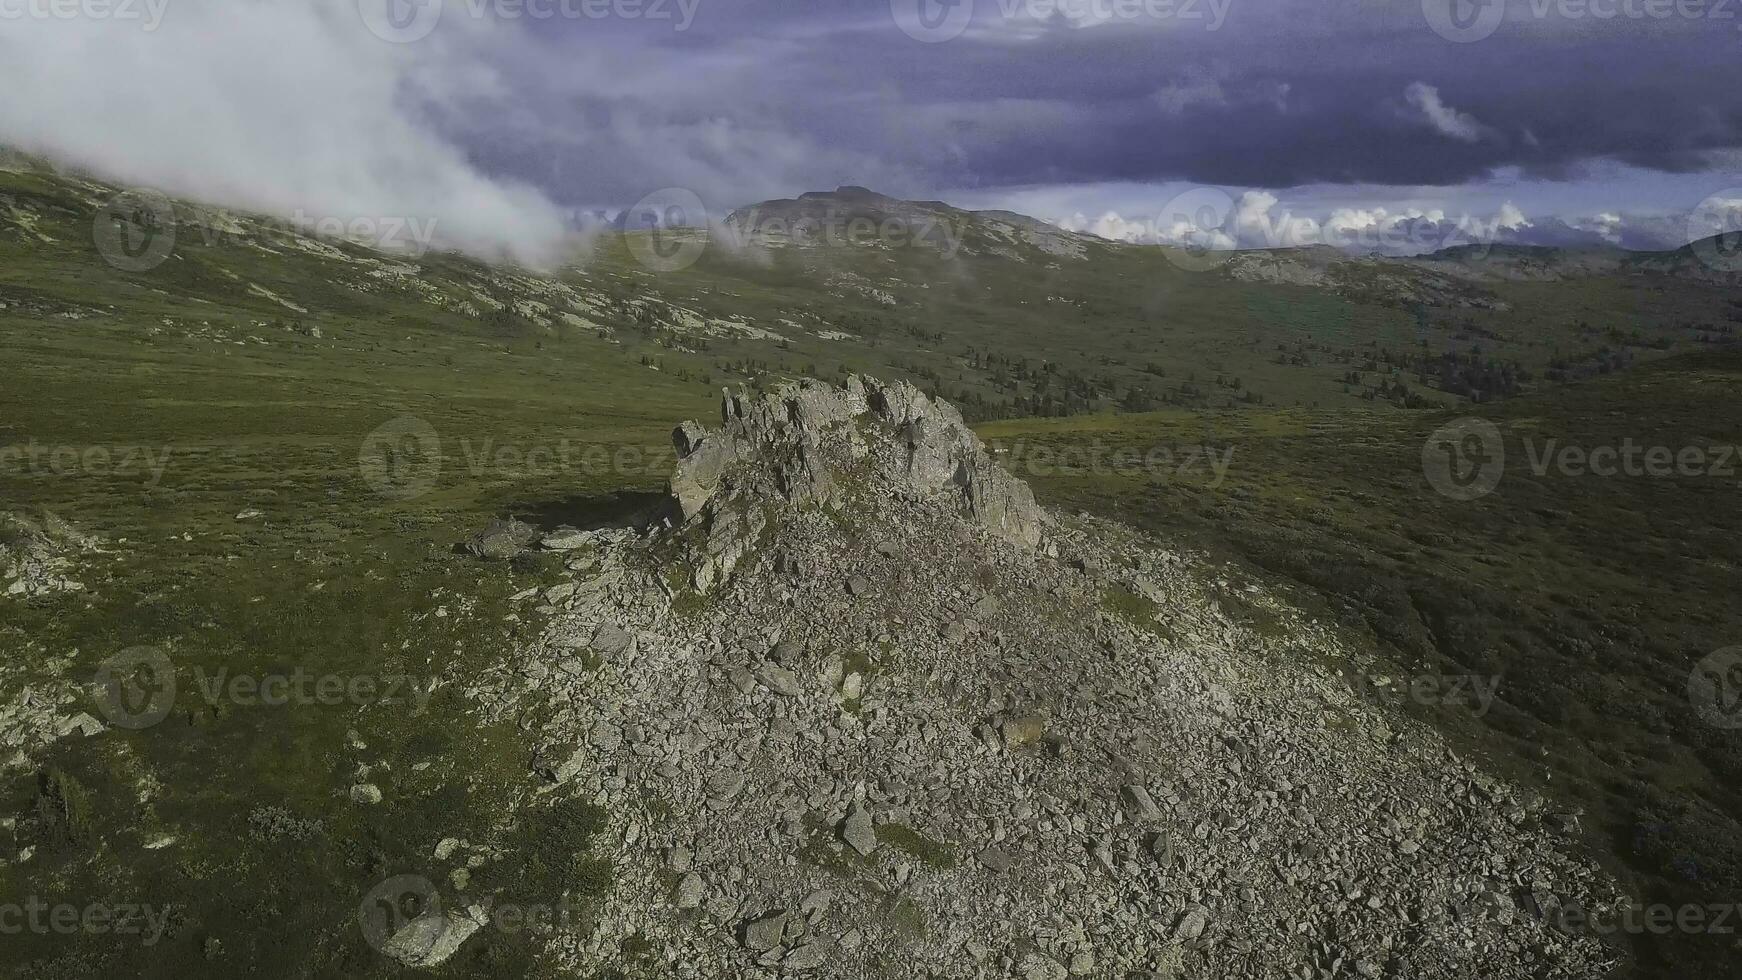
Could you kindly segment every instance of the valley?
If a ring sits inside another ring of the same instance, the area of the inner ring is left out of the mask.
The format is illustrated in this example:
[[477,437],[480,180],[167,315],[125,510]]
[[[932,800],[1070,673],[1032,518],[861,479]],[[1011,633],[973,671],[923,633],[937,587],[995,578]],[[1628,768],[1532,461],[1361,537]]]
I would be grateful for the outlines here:
[[[600,736],[632,766],[681,770],[611,785],[615,768],[565,772],[554,740],[643,726],[673,702],[848,739],[853,716],[929,737],[997,790],[1011,814],[1037,785],[1056,803],[1080,785],[1094,833],[1023,810],[1049,868],[1079,843],[1152,873],[1152,842],[1129,827],[1109,753],[1119,742],[1084,702],[1054,705],[1085,753],[1055,769],[1039,740],[975,731],[1044,693],[1044,650],[1080,642],[1072,671],[1102,655],[1122,669],[1159,649],[1181,678],[1224,669],[1255,718],[1288,718],[1286,746],[1192,755],[1167,814],[1186,853],[1201,823],[1242,810],[1240,772],[1316,785],[1333,744],[1328,713],[1297,717],[1297,689],[1334,703],[1376,756],[1345,774],[1394,818],[1409,816],[1383,767],[1381,723],[1406,732],[1408,785],[1440,799],[1474,850],[1489,819],[1556,850],[1509,866],[1526,895],[1497,895],[1496,930],[1573,977],[1613,962],[1624,976],[1722,976],[1739,953],[1730,934],[1552,937],[1527,883],[1534,872],[1580,882],[1585,861],[1639,904],[1742,901],[1735,733],[1705,722],[1690,706],[1689,673],[1740,638],[1737,476],[1720,472],[1632,478],[1531,470],[1526,442],[1718,448],[1742,444],[1737,285],[1674,253],[1627,259],[1486,253],[1394,260],[1242,253],[1215,268],[993,214],[895,202],[849,188],[743,214],[686,269],[648,269],[635,231],[598,237],[555,273],[511,270],[444,253],[397,257],[184,202],[173,205],[174,248],[152,269],[118,269],[97,246],[117,188],[28,165],[0,172],[1,511],[17,516],[0,545],[46,556],[28,593],[0,596],[0,736],[6,753],[4,892],[169,909],[151,946],[106,934],[9,936],[4,967],[24,976],[178,976],[248,965],[260,976],[399,976],[366,914],[378,886],[404,875],[562,915],[563,943],[536,928],[485,928],[432,969],[437,975],[659,975],[678,932],[646,897],[757,859],[836,878],[882,902],[851,928],[942,957],[947,874],[985,874],[992,802],[927,800],[921,761],[886,788],[875,762],[858,761],[810,787],[793,749],[753,796],[797,800],[716,841],[715,851],[777,835],[709,868],[670,857],[722,793],[673,741],[644,756]],[[956,405],[994,460],[1067,527],[1061,552],[1014,559],[978,540],[935,556],[925,549],[965,530],[874,481],[830,508],[760,497],[819,578],[776,567],[776,547],[751,534],[737,588],[760,602],[787,588],[794,602],[762,617],[818,642],[771,662],[804,678],[801,715],[735,657],[772,638],[692,577],[694,560],[640,552],[679,461],[671,430],[686,419],[721,426],[721,388],[751,393],[868,375]],[[1190,886],[1145,885],[1117,942],[1053,935],[1009,951],[1013,963],[1154,944],[1132,971],[1226,963],[1245,919],[1235,880],[1182,858]],[[1436,491],[1422,460],[1436,430],[1463,416],[1491,420],[1503,437],[1508,469],[1493,493],[1461,502]],[[135,730],[117,722],[97,677],[119,652],[144,648],[172,658],[178,685],[160,721]],[[1361,933],[1346,890],[1305,872],[1296,915],[1350,927],[1311,935],[1378,969],[1385,937]],[[594,608],[613,608],[675,679],[670,690],[591,629],[559,658],[563,677],[524,675]],[[920,232],[900,242],[806,244],[766,228],[809,209]],[[281,702],[216,692],[234,677],[335,679],[344,694]],[[742,967],[808,950],[824,919],[798,908],[809,886]],[[1386,696],[1374,677],[1484,679],[1493,698]],[[756,889],[727,877],[741,902],[687,928],[709,939],[765,920]],[[951,665],[938,636],[965,618],[963,649],[991,659],[955,693],[932,686]],[[858,781],[878,814],[876,858],[836,833]],[[1520,822],[1465,785],[1465,762],[1519,788]],[[478,532],[511,517],[538,531],[530,545],[479,558]],[[1147,739],[1217,731],[1196,701],[1152,694],[1179,714]],[[842,604],[855,564],[892,606],[873,615]],[[1031,619],[971,610],[984,593],[1053,604]],[[714,745],[709,765],[751,764],[748,733]],[[1375,843],[1369,873],[1402,889],[1402,858]],[[577,530],[593,536],[573,552],[536,541]],[[867,976],[909,974],[847,950]],[[1072,915],[1110,900],[1095,878]],[[639,707],[633,719],[594,717],[600,703]],[[843,698],[849,674],[873,694]]]

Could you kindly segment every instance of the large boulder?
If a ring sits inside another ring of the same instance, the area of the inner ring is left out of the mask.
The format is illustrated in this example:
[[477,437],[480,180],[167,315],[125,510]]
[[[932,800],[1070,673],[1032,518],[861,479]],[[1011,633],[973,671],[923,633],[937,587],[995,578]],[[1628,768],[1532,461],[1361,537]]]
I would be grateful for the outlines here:
[[516,557],[527,550],[540,536],[539,530],[531,525],[511,518],[494,520],[482,530],[471,537],[464,544],[465,550],[476,557],[495,560],[508,560]]
[[1045,518],[1028,487],[999,467],[953,405],[930,397],[911,384],[852,376],[840,388],[816,380],[789,381],[763,393],[723,393],[720,429],[710,430],[695,422],[685,422],[672,433],[678,461],[669,487],[685,524],[701,523],[711,564],[699,574],[705,583],[730,570],[733,549],[720,539],[739,537],[755,501],[778,501],[793,505],[838,503],[843,474],[859,469],[889,490],[948,497],[973,521],[1010,541],[1032,548],[1041,543]]

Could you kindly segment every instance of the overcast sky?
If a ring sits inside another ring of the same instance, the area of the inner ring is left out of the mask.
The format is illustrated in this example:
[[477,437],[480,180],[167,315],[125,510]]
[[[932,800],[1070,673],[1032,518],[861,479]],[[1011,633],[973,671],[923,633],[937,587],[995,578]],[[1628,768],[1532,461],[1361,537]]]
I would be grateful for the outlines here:
[[572,212],[620,209],[663,187],[690,188],[714,211],[845,183],[977,207],[1005,207],[1110,236],[1156,241],[1178,238],[1178,200],[1227,202],[1215,233],[1244,246],[1291,227],[1360,247],[1400,227],[1484,227],[1509,240],[1657,247],[1683,244],[1701,202],[1742,202],[1742,0],[953,0],[90,0],[71,18],[44,13],[51,0],[0,0],[0,140],[177,193],[308,216],[436,217],[449,243],[532,260],[559,238]]

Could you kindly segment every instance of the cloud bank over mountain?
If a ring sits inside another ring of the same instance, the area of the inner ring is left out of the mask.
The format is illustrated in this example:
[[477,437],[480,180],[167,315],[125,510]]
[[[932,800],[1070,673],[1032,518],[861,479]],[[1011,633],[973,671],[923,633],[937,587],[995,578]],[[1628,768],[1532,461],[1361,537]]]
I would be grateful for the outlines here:
[[[0,40],[0,83],[32,95],[0,105],[0,139],[134,182],[281,213],[438,218],[438,240],[481,254],[544,262],[563,248],[570,214],[623,208],[664,187],[689,188],[715,212],[810,189],[860,183],[897,196],[974,201],[1077,222],[1153,222],[1154,204],[1104,201],[1097,188],[1200,185],[1269,193],[1322,231],[1420,229],[1465,217],[1494,223],[1507,202],[1525,218],[1494,225],[1501,233],[1549,243],[1681,244],[1691,210],[1742,185],[1742,88],[1733,84],[1737,25],[1711,17],[1575,17],[1558,5],[1513,1],[1479,39],[1458,41],[1430,16],[1434,3],[1325,5],[1321,0],[1126,4],[999,0],[958,3],[936,28],[896,15],[913,2],[842,3],[438,0],[399,11],[440,16],[404,37],[359,14],[390,3],[179,0],[155,30],[119,21],[10,21]],[[1021,204],[1039,194],[1059,203],[1039,210]]]
[[1509,200],[1490,213],[1452,212],[1439,208],[1336,207],[1321,215],[1286,204],[1268,190],[1249,190],[1233,194],[1213,187],[1181,193],[1154,215],[1105,211],[1092,217],[1082,212],[1045,216],[1060,227],[1117,241],[1208,249],[1263,249],[1328,246],[1359,254],[1414,255],[1465,245],[1496,244],[1668,251],[1693,239],[1742,231],[1742,191],[1731,197],[1716,195],[1686,212],[1658,213],[1605,212],[1569,220],[1552,216],[1530,217]]
[[485,23],[464,24],[422,44],[392,45],[366,32],[355,8],[345,4],[190,2],[167,8],[157,28],[125,18],[14,19],[0,36],[0,87],[28,97],[0,99],[0,141],[115,179],[185,197],[317,222],[375,220],[433,223],[437,245],[539,265],[555,258],[567,235],[556,203],[531,184],[487,172],[438,127],[440,113],[475,99],[503,96],[489,63],[491,45],[500,41]]

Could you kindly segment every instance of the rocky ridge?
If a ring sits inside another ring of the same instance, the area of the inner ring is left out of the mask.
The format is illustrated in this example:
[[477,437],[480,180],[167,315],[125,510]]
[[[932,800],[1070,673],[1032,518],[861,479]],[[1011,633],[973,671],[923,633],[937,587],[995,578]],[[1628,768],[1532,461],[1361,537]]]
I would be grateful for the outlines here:
[[672,519],[653,530],[569,535],[559,542],[586,579],[545,593],[546,632],[467,686],[490,717],[543,719],[529,733],[541,800],[582,798],[605,808],[616,887],[586,930],[555,935],[551,950],[576,970],[616,969],[631,975],[735,977],[1218,977],[1579,978],[1602,975],[1616,958],[1595,939],[1555,927],[1558,908],[1611,909],[1619,899],[1612,884],[1570,852],[1562,815],[1453,754],[1434,733],[1369,702],[1315,663],[1333,654],[1359,660],[1332,631],[1252,586],[1240,598],[1270,611],[1277,626],[1259,630],[1230,621],[1217,597],[1229,588],[1213,567],[1107,522],[1042,514],[1024,485],[1001,472],[952,409],[909,388],[857,378],[840,390],[809,382],[725,399],[720,430],[680,426]]
[[79,556],[100,551],[99,542],[52,514],[45,513],[40,521],[14,514],[0,512],[0,597],[37,597],[84,590],[86,586],[72,578]]
[[854,376],[839,390],[817,381],[796,382],[759,395],[726,393],[722,401],[722,428],[712,432],[688,421],[673,433],[678,462],[670,487],[686,535],[692,586],[704,592],[730,573],[761,535],[792,509],[851,507],[855,492],[877,483],[899,488],[908,495],[951,501],[969,521],[1012,542],[1031,548],[1041,544],[1044,517],[1028,487],[999,468],[953,406],[930,398],[907,382],[887,384]]

